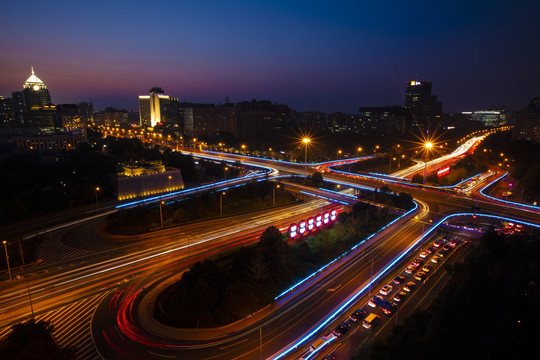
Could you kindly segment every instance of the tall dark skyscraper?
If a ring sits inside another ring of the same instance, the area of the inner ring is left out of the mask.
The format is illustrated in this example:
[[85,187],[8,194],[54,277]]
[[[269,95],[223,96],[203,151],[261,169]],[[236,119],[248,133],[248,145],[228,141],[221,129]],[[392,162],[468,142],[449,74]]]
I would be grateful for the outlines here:
[[412,125],[413,127],[418,126],[424,131],[432,129],[437,123],[442,113],[442,102],[437,101],[437,96],[432,95],[432,83],[423,80],[421,81],[411,81],[407,83],[406,97],[405,102],[405,107],[411,110],[416,120]]

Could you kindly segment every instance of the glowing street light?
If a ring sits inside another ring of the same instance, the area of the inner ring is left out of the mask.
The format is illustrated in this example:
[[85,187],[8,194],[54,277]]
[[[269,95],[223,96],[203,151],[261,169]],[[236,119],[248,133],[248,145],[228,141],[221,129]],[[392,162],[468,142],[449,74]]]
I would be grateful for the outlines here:
[[225,180],[227,180],[227,175],[228,167],[225,167],[224,170],[225,176]]
[[96,205],[96,209],[100,208],[99,207],[98,198],[98,191],[100,191],[100,188],[98,187],[96,187],[95,190]]
[[280,188],[280,184],[276,184],[275,188],[274,186],[273,189],[273,205],[271,206],[275,207],[275,190],[276,188]]
[[163,230],[163,219],[162,206],[164,203],[164,201],[161,201],[160,204],[160,213],[161,227]]
[[308,144],[309,144],[311,140],[308,138],[306,137],[302,139],[303,144],[304,142],[305,148],[305,176],[307,176],[307,156]]
[[[424,146],[426,150],[425,154],[427,158],[428,156],[428,151],[433,147],[433,143],[429,141],[425,143]],[[426,174],[427,170],[427,162],[425,157],[424,162],[425,166],[423,180],[423,185],[425,185]]]
[[221,194],[220,192],[220,217],[224,216],[222,215],[223,213],[222,208],[223,210],[222,205],[222,196],[226,194],[226,192],[222,192]]

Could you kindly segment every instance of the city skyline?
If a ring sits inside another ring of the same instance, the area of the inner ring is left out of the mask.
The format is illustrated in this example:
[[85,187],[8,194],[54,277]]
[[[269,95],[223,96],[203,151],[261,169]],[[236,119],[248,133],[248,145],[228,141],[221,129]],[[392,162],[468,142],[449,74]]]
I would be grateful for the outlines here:
[[227,96],[234,102],[255,99],[265,99],[286,104],[299,111],[319,110],[357,113],[360,106],[404,105],[406,83],[412,80],[426,80],[433,83],[433,92],[443,104],[443,112],[473,111],[504,105],[511,109],[525,107],[531,98],[538,96],[540,50],[526,39],[538,32],[539,26],[533,17],[540,5],[525,1],[509,4],[505,2],[453,2],[424,5],[418,2],[388,6],[342,2],[330,4],[308,2],[259,4],[249,2],[184,4],[165,2],[155,9],[149,9],[141,2],[117,2],[103,7],[99,1],[92,6],[60,1],[49,4],[30,1],[30,6],[12,3],[3,11],[2,28],[9,36],[5,38],[0,62],[3,80],[0,85],[0,95],[10,97],[12,91],[21,91],[32,66],[50,90],[53,103],[75,103],[92,99],[97,110],[108,106],[137,110],[138,96],[156,85],[183,102],[224,103]]

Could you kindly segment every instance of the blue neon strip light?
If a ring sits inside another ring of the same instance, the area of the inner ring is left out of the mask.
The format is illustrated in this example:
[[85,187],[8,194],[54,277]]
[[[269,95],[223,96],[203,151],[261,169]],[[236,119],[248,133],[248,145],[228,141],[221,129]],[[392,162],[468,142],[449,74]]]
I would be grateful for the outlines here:
[[379,176],[380,177],[391,178],[399,180],[406,181],[410,182],[411,180],[407,178],[394,176],[388,174],[376,173],[372,172],[368,172],[368,174],[373,175]]
[[480,190],[480,193],[484,196],[490,199],[512,205],[517,206],[524,207],[532,209],[539,212],[540,208],[537,206],[515,202],[504,200],[488,195],[483,192],[486,190],[490,187],[495,184],[503,178],[509,173],[507,171],[506,173],[502,175],[488,184]]
[[369,288],[369,286],[375,282],[385,274],[399,261],[407,254],[418,245],[418,243],[435,231],[436,228],[450,218],[461,216],[470,216],[475,215],[481,217],[485,217],[514,222],[538,228],[540,229],[540,225],[503,217],[492,215],[468,213],[459,213],[446,216],[432,227],[417,240],[399,255],[388,265],[371,280],[368,284],[358,291],[340,307],[330,315],[312,331],[291,345],[282,352],[271,359],[278,359],[282,358],[302,345],[314,336],[318,332],[336,318],[346,308]]
[[479,173],[477,174],[472,176],[458,183],[453,185],[443,186],[439,186],[439,188],[451,188],[459,186],[469,181],[475,177],[478,177],[482,175],[484,173]]

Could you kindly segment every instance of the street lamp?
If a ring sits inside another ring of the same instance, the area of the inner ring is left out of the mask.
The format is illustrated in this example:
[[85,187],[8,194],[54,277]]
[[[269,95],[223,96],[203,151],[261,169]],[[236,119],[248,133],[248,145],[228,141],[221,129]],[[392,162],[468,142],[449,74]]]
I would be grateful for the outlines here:
[[302,139],[302,140],[305,146],[305,176],[307,176],[307,156],[308,144],[309,144],[311,140],[308,138],[306,137]]
[[96,209],[100,208],[99,207],[98,198],[98,191],[100,191],[100,188],[98,187],[96,187],[95,190],[96,205]]
[[358,147],[357,149],[358,157],[360,155],[363,149],[361,148],[363,147]]
[[169,192],[173,191],[172,190],[171,186],[171,182],[172,176],[170,175],[168,176],[169,186]]
[[162,206],[164,203],[164,201],[161,201],[160,204],[160,213],[161,227],[163,230],[163,221]]
[[224,216],[221,214],[223,213],[222,208],[222,196],[226,194],[226,192],[222,192],[221,194],[220,192],[220,217]]
[[227,175],[228,167],[226,167],[224,168],[225,180],[227,180]]
[[[428,151],[433,147],[433,143],[428,141],[428,142],[425,143],[424,146],[426,150],[425,153],[425,157],[427,157],[428,155]],[[424,164],[425,164],[423,180],[423,185],[425,185],[426,174],[427,170],[427,163],[426,158],[424,158]]]
[[338,159],[341,158],[342,150],[338,150]]
[[9,259],[7,249],[7,242],[5,239],[3,242],[5,249],[6,260],[7,264],[8,270],[10,280],[11,282],[12,278],[10,268]]
[[273,189],[273,205],[271,206],[275,207],[275,190],[276,188],[280,188],[280,184],[276,184],[275,188],[274,186]]
[[[260,343],[259,347],[260,351],[260,359],[263,360],[263,355],[262,351],[263,347],[262,332],[262,325],[263,324],[259,325],[259,335]],[[256,316],[252,313],[251,314],[255,319],[257,323],[258,321],[258,320]]]

